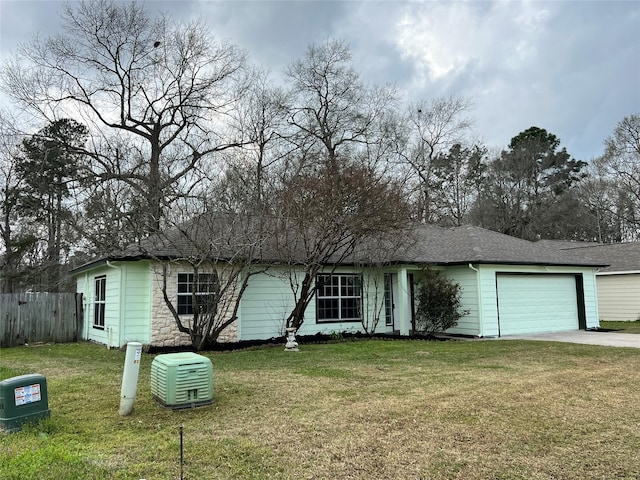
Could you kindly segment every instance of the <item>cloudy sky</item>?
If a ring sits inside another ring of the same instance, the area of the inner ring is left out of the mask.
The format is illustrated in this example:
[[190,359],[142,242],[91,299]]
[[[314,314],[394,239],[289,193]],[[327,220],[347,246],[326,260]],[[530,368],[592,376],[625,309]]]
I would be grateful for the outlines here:
[[[279,74],[284,66],[301,57],[309,44],[331,38],[344,39],[351,47],[355,66],[367,83],[394,83],[408,102],[451,95],[472,98],[477,133],[488,147],[504,148],[513,136],[531,126],[541,127],[556,135],[574,158],[587,160],[602,153],[602,142],[624,116],[640,112],[640,1],[443,1],[439,2],[399,1],[212,1],[149,1],[145,3],[151,11],[163,12],[182,20],[201,16],[219,39],[227,39],[245,49],[252,60]],[[61,3],[54,0],[0,0],[0,55],[4,57],[35,34],[46,36],[56,33],[60,26],[58,15]]]

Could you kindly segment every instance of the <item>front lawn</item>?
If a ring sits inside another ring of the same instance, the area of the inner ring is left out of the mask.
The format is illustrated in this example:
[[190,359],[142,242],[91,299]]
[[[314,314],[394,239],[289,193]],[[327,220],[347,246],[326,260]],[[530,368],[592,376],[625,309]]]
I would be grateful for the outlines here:
[[603,329],[609,329],[621,332],[622,333],[629,333],[640,334],[640,320],[635,321],[600,321],[600,327]]
[[51,418],[34,427],[12,434],[0,434],[0,476],[3,480],[180,479],[179,428],[184,427],[184,480],[229,479],[640,479],[640,355],[637,350],[550,342],[506,341],[387,341],[377,340],[301,346],[300,353],[284,352],[282,347],[268,347],[225,353],[206,353],[214,364],[214,405],[177,411],[162,409],[150,396],[150,368],[153,356],[143,355],[134,414],[124,418],[118,414],[123,353],[88,344],[50,345],[3,349],[0,353],[0,379],[26,373],[41,373],[47,377]]

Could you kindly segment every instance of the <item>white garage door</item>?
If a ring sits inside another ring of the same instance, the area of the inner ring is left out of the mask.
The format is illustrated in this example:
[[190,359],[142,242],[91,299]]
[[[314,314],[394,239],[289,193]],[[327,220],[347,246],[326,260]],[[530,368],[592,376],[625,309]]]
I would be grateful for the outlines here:
[[498,308],[500,328],[500,335],[506,335],[575,330],[579,328],[576,282],[575,276],[559,275],[519,275],[497,274]]

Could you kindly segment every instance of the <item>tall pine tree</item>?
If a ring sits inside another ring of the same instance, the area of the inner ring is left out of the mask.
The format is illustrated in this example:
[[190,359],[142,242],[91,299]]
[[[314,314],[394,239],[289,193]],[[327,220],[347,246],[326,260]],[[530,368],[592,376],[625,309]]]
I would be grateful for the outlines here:
[[65,243],[64,226],[68,224],[70,213],[65,201],[71,196],[70,185],[75,181],[78,168],[78,160],[87,137],[87,130],[85,126],[71,119],[62,119],[53,122],[29,138],[24,140],[22,144],[23,155],[17,160],[16,169],[21,178],[21,188],[18,199],[18,208],[23,218],[29,218],[37,225],[43,250],[41,262],[42,272],[40,279],[34,287],[53,292],[60,291],[60,272],[61,254],[66,248]]

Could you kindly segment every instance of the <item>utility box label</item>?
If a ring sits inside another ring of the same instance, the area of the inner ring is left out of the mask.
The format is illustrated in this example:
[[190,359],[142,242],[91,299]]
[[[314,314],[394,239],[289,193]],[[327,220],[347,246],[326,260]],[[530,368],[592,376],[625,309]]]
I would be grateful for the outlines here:
[[40,401],[41,399],[40,384],[34,384],[32,385],[27,385],[19,387],[14,389],[15,399],[15,405],[17,406],[24,405]]

